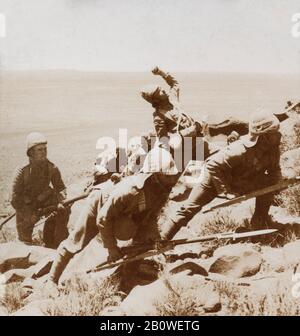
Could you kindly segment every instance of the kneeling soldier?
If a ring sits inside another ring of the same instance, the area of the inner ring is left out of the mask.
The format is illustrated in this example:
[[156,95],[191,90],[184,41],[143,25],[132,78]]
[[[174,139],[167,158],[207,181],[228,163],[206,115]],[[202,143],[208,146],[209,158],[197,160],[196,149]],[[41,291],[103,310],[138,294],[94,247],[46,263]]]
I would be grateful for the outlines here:
[[67,224],[69,216],[69,210],[65,209],[61,203],[65,197],[65,186],[58,168],[51,162],[47,158],[47,141],[44,135],[34,131],[27,136],[27,154],[29,158],[29,163],[17,169],[13,181],[11,205],[16,209],[16,220],[18,239],[23,242],[28,244],[32,243],[32,235],[34,226],[43,214],[40,210],[44,210],[57,207],[57,215],[47,220],[44,226],[43,239],[46,247],[56,248],[62,240],[68,236]]

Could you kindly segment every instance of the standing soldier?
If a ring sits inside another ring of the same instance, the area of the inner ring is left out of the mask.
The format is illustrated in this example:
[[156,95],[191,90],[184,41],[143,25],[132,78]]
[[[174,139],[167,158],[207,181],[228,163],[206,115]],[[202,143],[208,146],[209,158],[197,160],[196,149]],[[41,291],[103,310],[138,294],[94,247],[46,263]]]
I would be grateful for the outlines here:
[[73,256],[83,250],[92,239],[98,236],[108,252],[108,261],[114,261],[122,257],[122,252],[118,245],[118,240],[128,240],[133,239],[136,241],[159,238],[159,232],[155,218],[166,201],[172,188],[177,181],[178,175],[176,166],[169,152],[161,148],[157,147],[148,153],[141,173],[123,178],[119,183],[114,186],[112,182],[108,181],[97,188],[91,193],[81,214],[76,224],[74,229],[66,240],[61,243],[58,249],[56,258],[51,268],[49,278],[51,282],[58,283],[60,277],[65,268]]
[[[279,130],[280,124],[278,119],[272,114],[266,114],[253,117],[249,125],[249,134],[234,142],[210,157],[205,161],[203,173],[200,181],[193,188],[188,198],[179,209],[169,216],[162,229],[162,237],[166,239],[172,239],[175,234],[184,226],[207,204],[213,200],[216,196],[225,197],[231,199],[238,195],[247,193],[263,187],[277,183],[281,177],[280,160],[280,153],[279,148],[281,137]],[[255,211],[251,221],[251,225],[253,229],[261,229],[272,224],[268,212],[273,199],[273,194],[267,194],[256,198]]]
[[53,207],[57,207],[57,214],[48,219],[45,223],[43,233],[43,240],[46,247],[56,248],[63,239],[68,235],[67,224],[69,216],[69,210],[64,207],[61,203],[66,197],[65,188],[59,169],[51,162],[47,158],[47,141],[44,135],[34,131],[27,136],[27,155],[29,158],[29,163],[17,169],[13,180],[12,195],[11,203],[16,211],[16,220],[18,239],[23,242],[28,244],[32,244],[32,235],[34,226],[45,212]]

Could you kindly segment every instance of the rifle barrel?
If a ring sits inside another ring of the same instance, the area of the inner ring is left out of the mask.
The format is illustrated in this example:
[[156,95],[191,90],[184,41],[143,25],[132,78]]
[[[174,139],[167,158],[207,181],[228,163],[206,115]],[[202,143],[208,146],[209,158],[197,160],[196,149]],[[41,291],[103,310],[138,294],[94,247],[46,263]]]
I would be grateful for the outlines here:
[[300,176],[290,179],[284,180],[279,183],[254,191],[249,193],[221,203],[211,206],[208,208],[202,211],[202,213],[206,213],[219,208],[225,207],[239,203],[255,197],[261,196],[272,192],[282,190],[292,185],[300,183]]
[[69,205],[77,201],[87,198],[89,195],[89,193],[85,193],[83,194],[82,194],[76,197],[69,199],[68,199],[61,203],[64,205]]

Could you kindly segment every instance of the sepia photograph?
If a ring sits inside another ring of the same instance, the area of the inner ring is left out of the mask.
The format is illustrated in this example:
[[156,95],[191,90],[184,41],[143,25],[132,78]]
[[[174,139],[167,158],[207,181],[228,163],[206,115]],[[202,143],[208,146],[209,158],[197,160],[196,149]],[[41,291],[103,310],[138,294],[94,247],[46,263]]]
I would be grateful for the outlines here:
[[[0,316],[98,316],[97,330],[102,332],[173,331],[200,331],[198,317],[245,316],[300,316],[300,2],[296,0],[30,0],[0,0],[0,255]],[[119,317],[153,317],[145,324],[139,324]],[[193,318],[193,323],[180,324],[177,317]]]

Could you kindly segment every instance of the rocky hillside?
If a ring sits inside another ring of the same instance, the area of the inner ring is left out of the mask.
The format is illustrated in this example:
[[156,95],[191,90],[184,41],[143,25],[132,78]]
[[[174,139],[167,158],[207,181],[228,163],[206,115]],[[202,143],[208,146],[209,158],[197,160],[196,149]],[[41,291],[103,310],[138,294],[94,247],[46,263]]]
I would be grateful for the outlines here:
[[[300,315],[300,187],[294,186],[280,193],[271,209],[272,216],[277,222],[278,232],[262,239],[216,241],[203,244],[198,243],[177,247],[165,254],[112,269],[87,274],[86,271],[105,261],[107,256],[106,251],[96,240],[91,241],[87,248],[73,259],[63,274],[60,286],[56,288],[44,284],[56,251],[39,246],[27,246],[15,241],[0,244],[0,315],[7,315],[181,315]],[[180,231],[176,238],[190,238],[220,232],[230,232],[248,223],[252,213],[254,202],[250,201],[207,214],[199,214],[190,222],[188,226]],[[291,177],[300,174],[300,152],[299,117],[294,117],[283,123],[282,167],[284,176]],[[3,234],[10,240],[14,240],[14,227],[10,223]],[[77,217],[82,203],[74,207],[72,216]],[[71,193],[77,193],[76,187]]]

